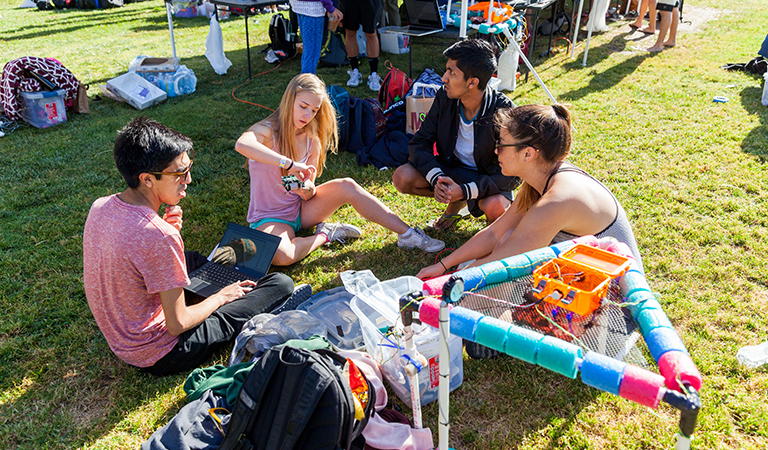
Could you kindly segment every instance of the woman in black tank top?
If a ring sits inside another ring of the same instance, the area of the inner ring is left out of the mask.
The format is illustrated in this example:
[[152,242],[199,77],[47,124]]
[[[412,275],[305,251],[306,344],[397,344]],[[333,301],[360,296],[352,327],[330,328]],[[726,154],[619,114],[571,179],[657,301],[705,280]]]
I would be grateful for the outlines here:
[[609,189],[585,172],[566,161],[571,148],[571,115],[564,105],[529,105],[498,111],[496,118],[500,131],[500,139],[495,148],[503,175],[520,177],[523,181],[511,207],[491,225],[478,233],[457,250],[436,264],[423,269],[416,275],[420,278],[429,278],[442,275],[451,267],[473,260],[472,267],[550,245],[556,242],[584,235],[611,236],[628,245],[634,255],[637,263],[641,264],[634,236],[623,209]]

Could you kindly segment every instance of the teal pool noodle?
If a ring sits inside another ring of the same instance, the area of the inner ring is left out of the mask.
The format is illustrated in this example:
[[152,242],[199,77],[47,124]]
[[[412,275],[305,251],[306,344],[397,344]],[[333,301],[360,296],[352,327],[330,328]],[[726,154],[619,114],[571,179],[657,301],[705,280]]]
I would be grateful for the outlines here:
[[575,246],[577,244],[572,240],[563,241],[552,245],[548,248],[551,248],[555,254],[558,257],[563,253]]
[[674,328],[663,310],[646,308],[641,310],[635,318],[636,321],[639,326],[641,331],[644,336],[648,334],[652,330],[659,327]]
[[647,291],[637,291],[629,296],[624,298],[625,303],[629,303],[627,307],[631,313],[633,317],[637,317],[640,311],[644,309],[662,309],[654,294]]
[[513,325],[508,331],[505,346],[503,351],[509,355],[532,364],[536,364],[536,358],[538,343],[545,337],[542,334],[519,326]]
[[473,310],[461,307],[454,307],[450,313],[450,333],[472,342],[476,342],[476,332],[478,324],[484,315]]
[[531,275],[533,271],[533,267],[529,259],[524,254],[519,254],[501,260],[506,266],[508,279],[516,279],[524,276]]
[[578,371],[576,361],[582,357],[582,349],[575,345],[557,338],[550,336],[545,336],[538,344],[536,360],[536,364],[555,372],[573,379],[575,379]]
[[504,351],[508,331],[512,324],[489,316],[483,316],[477,325],[475,336],[475,342],[495,350]]
[[634,270],[628,270],[619,280],[619,284],[621,293],[624,297],[628,297],[637,291],[645,291],[652,292],[652,291],[645,277],[641,272]]
[[687,349],[675,330],[671,328],[659,327],[651,330],[643,335],[645,341],[652,356],[657,363],[664,354],[670,351],[679,351],[688,354]]
[[582,382],[592,387],[617,395],[619,395],[619,389],[627,363],[617,360],[596,352],[591,351],[587,353],[581,364],[580,369]]
[[483,272],[485,276],[485,284],[488,285],[496,284],[508,281],[508,277],[506,265],[501,261],[494,261],[482,265],[480,268]]
[[552,259],[556,257],[556,255],[553,249],[549,247],[546,247],[530,251],[523,254],[532,262],[533,269]]
[[465,292],[471,291],[485,287],[485,275],[482,270],[478,267],[473,267],[455,273],[454,275],[460,276],[464,282],[464,288]]

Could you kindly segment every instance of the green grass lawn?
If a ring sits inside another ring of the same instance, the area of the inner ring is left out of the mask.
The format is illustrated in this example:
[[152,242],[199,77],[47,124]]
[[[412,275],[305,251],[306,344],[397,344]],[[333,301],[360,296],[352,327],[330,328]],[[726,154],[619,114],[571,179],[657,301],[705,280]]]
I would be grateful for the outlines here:
[[[67,123],[46,130],[24,127],[0,139],[0,381],[0,449],[135,448],[184,406],[183,375],[159,379],[143,375],[114,358],[91,316],[82,287],[82,230],[90,205],[96,198],[122,190],[124,184],[114,167],[111,151],[115,133],[132,118],[143,113],[192,137],[197,152],[193,183],[184,202],[186,248],[208,252],[230,220],[244,224],[248,201],[248,175],[233,145],[240,133],[269,112],[234,98],[275,108],[289,79],[301,69],[297,58],[241,86],[247,76],[243,19],[223,21],[224,48],[233,65],[225,76],[217,76],[204,56],[208,22],[203,18],[174,20],[178,56],[198,77],[197,91],[142,111],[96,96],[100,84],[124,72],[135,55],[170,56],[171,50],[163,2],[155,0],[110,10],[37,11],[16,8],[21,0],[0,1],[0,64],[25,55],[55,57],[90,86],[90,115],[70,114]],[[625,207],[635,228],[648,279],[704,377],[703,404],[694,441],[695,448],[768,448],[768,370],[747,370],[734,359],[739,347],[768,340],[768,278],[764,256],[768,253],[768,181],[764,172],[768,153],[768,109],[760,104],[762,81],[749,74],[718,69],[725,63],[750,61],[765,37],[768,14],[764,0],[688,0],[683,16],[694,23],[681,28],[677,47],[653,56],[633,49],[652,45],[641,33],[630,34],[627,22],[611,23],[609,31],[593,36],[587,67],[580,65],[584,47],[580,41],[573,61],[562,50],[536,66],[554,96],[572,105],[576,131],[573,161],[606,183]],[[598,449],[657,449],[673,447],[679,414],[667,405],[653,411],[512,358],[464,362],[464,385],[451,394],[452,448]],[[367,235],[349,246],[324,248],[284,272],[319,291],[338,286],[340,271],[370,269],[381,280],[413,274],[435,257],[398,248],[395,236],[361,219],[347,206],[331,219],[360,225]],[[436,202],[399,195],[391,185],[391,172],[356,166],[353,154],[330,155],[323,179],[352,176],[410,222],[423,226],[441,213]],[[454,231],[435,234],[451,247],[457,247],[485,225],[481,220],[465,220]],[[445,65],[439,46],[415,48],[414,72]],[[519,104],[548,102],[532,77],[509,96]],[[250,26],[253,50],[264,48],[268,16],[256,16]],[[328,84],[345,84],[345,69],[320,68],[317,73]],[[437,404],[424,408],[425,420],[437,440]],[[273,68],[259,54],[251,52],[254,74]],[[382,55],[398,67],[408,70],[408,55]],[[371,96],[366,86],[350,91],[357,97]],[[726,103],[711,102],[717,94],[731,99]],[[546,39],[540,38],[537,53],[545,51]]]

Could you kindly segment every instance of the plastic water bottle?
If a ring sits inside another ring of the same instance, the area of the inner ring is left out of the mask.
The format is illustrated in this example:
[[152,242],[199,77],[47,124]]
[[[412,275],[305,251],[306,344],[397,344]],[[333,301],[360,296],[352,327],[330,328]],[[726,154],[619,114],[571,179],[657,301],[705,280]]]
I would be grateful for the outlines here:
[[756,368],[768,362],[768,341],[761,344],[752,346],[745,346],[738,350],[736,357],[740,362],[750,368]]

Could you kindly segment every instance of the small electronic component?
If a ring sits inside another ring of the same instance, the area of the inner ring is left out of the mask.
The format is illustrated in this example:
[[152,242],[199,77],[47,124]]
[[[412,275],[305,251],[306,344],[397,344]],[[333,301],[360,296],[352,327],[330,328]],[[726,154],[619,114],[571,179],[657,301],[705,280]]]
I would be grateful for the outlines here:
[[304,182],[300,180],[294,175],[289,175],[281,177],[282,184],[287,193],[293,190],[303,189],[305,187]]

